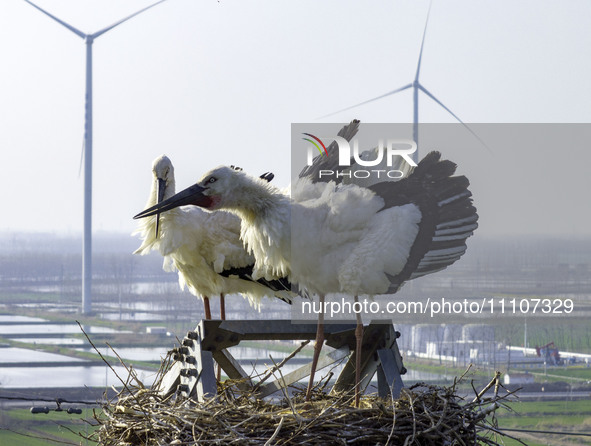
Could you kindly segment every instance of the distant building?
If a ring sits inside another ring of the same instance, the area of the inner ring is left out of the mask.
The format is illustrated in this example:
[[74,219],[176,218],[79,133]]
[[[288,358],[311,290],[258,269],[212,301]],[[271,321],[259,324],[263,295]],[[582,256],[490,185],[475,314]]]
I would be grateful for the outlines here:
[[166,335],[167,333],[167,329],[164,327],[146,327],[146,332],[147,334],[162,335]]
[[529,373],[513,373],[509,374],[504,374],[504,385],[517,385],[530,384],[534,383],[534,376]]

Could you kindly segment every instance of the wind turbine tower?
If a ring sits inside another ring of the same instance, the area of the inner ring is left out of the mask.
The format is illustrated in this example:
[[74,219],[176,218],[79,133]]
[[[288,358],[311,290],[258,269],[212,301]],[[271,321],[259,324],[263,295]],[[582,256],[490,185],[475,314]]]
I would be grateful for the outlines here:
[[[430,3],[425,23],[415,76],[413,82],[391,91],[376,97],[320,117],[319,119],[327,117],[358,107],[412,88],[413,90],[413,139],[419,148],[419,133],[418,129],[419,117],[419,91],[423,92],[451,115],[460,123],[475,137],[490,151],[488,147],[476,133],[455,114],[420,83],[419,79],[423,52],[428,22],[431,8]],[[419,153],[418,148],[412,155],[414,161],[418,163]]]
[[86,45],[85,119],[84,138],[84,222],[82,278],[82,313],[87,314],[92,311],[92,296],[91,292],[92,278],[92,265],[91,261],[92,255],[92,134],[93,130],[92,109],[92,45],[95,39],[126,21],[166,0],[160,0],[92,34],[86,34],[51,14],[28,0],[23,0],[31,5],[84,40]]

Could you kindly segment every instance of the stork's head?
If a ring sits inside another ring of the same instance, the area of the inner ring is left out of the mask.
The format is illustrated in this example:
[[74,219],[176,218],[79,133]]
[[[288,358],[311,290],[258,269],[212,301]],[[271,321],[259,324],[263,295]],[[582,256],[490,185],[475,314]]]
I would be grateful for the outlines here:
[[210,210],[226,209],[231,210],[241,209],[254,201],[259,193],[273,187],[268,182],[272,175],[266,174],[258,178],[249,176],[240,169],[226,166],[221,166],[206,173],[197,183],[156,205],[138,214],[133,218],[142,218],[185,205],[195,205]]
[[204,174],[196,184],[200,189],[201,198],[195,197],[198,201],[201,200],[197,205],[211,210],[220,209],[227,209],[232,207],[244,200],[246,192],[244,187],[251,179],[239,168],[224,166],[220,166]]
[[155,159],[152,166],[152,170],[154,178],[157,196],[156,203],[159,203],[165,199],[174,195],[175,189],[174,168],[169,158],[165,155],[162,155]]
[[[154,180],[150,202],[155,203],[157,205],[166,199],[174,195],[175,191],[174,168],[169,158],[165,155],[161,155],[153,161],[152,169]],[[158,239],[160,222],[160,213],[157,213],[156,220],[155,235]]]

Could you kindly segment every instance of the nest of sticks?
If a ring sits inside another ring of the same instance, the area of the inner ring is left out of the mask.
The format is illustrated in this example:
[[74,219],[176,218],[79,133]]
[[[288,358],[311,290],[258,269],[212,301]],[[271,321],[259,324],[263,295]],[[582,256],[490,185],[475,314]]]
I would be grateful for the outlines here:
[[132,368],[128,367],[129,375],[117,396],[104,404],[102,412],[96,412],[94,418],[99,427],[88,439],[107,446],[150,445],[400,445],[408,446],[415,445],[480,445],[499,446],[503,435],[496,427],[495,411],[500,407],[506,407],[505,402],[510,392],[499,395],[501,373],[497,372],[489,384],[469,398],[458,396],[458,384],[466,378],[466,372],[449,387],[419,384],[403,389],[398,399],[363,396],[359,408],[353,407],[353,396],[349,394],[331,395],[323,391],[328,379],[316,387],[312,401],[305,401],[303,391],[297,389],[289,396],[286,389],[280,401],[266,401],[237,390],[235,383],[229,380],[219,385],[217,396],[202,403],[177,396],[163,398],[156,390],[171,361],[169,356],[163,363],[154,385],[150,388],[143,385]]

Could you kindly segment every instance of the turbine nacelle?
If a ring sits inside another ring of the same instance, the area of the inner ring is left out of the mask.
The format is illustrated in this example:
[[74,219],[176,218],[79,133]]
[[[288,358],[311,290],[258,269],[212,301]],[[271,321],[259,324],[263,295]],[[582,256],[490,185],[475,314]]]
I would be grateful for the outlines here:
[[[421,68],[422,58],[428,22],[431,8],[430,3],[425,23],[417,65],[415,77],[412,82],[404,86],[373,98],[322,116],[319,119],[325,118],[378,100],[401,92],[411,88],[413,89],[413,139],[418,146],[418,92],[421,91],[445,110],[471,133],[488,151],[492,153],[492,151],[480,137],[465,123],[455,114],[420,83],[419,78]],[[418,162],[418,149],[413,155],[414,162]]]

